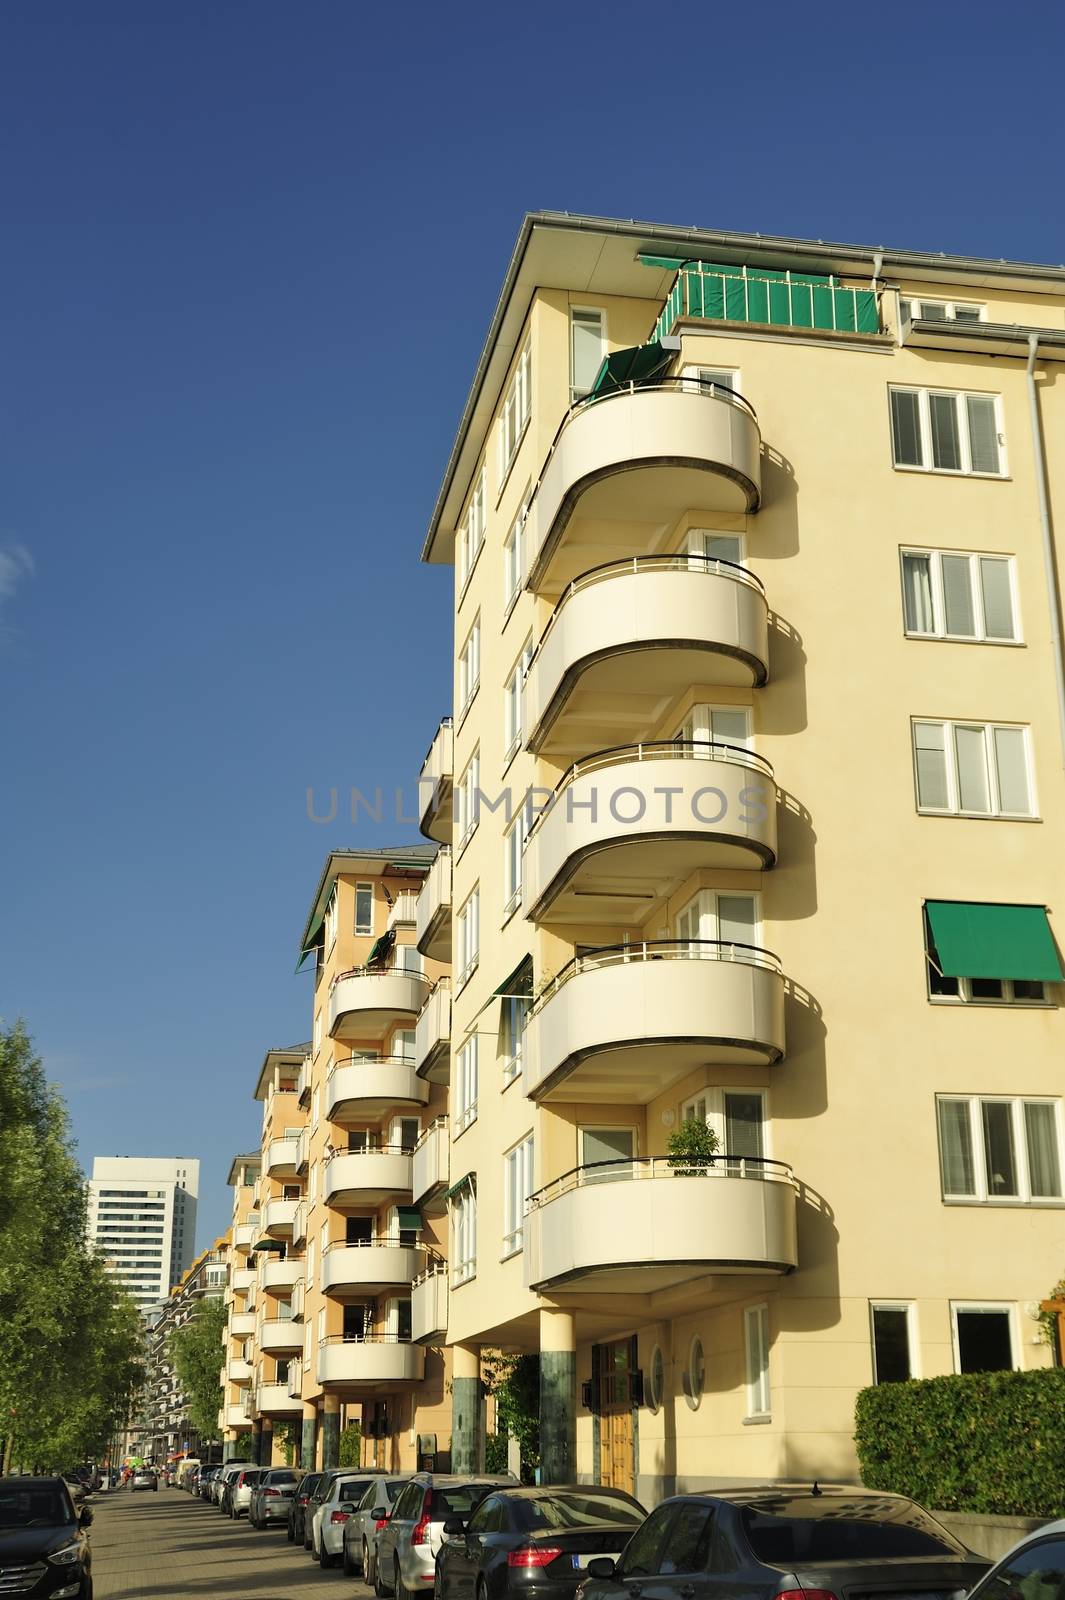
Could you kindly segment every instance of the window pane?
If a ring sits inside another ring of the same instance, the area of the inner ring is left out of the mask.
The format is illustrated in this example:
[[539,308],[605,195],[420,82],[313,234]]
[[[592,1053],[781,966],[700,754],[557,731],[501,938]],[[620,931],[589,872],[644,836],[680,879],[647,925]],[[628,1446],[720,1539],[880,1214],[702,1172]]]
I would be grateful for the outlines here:
[[735,374],[733,370],[700,367],[698,376],[701,384],[732,390],[734,386]]
[[995,402],[991,397],[970,395],[965,397],[969,431],[971,469],[975,472],[999,473],[1000,468],[997,424]]
[[742,542],[739,537],[702,532],[696,539],[691,548],[717,560],[724,560],[740,564],[742,557]]
[[756,921],[754,897],[748,896],[720,895],[718,899],[718,936],[721,941],[752,944]]
[[603,360],[602,335],[602,318],[599,312],[577,311],[572,313],[572,384],[574,399],[589,393]]
[[1009,561],[992,558],[981,558],[979,563],[981,588],[984,613],[984,633],[987,638],[1009,640],[1015,638],[1012,610],[1012,600]]
[[727,1154],[738,1157],[760,1157],[763,1153],[763,1118],[762,1097],[757,1094],[726,1093],[724,1098],[725,1108],[725,1149]]
[[628,1543],[618,1564],[618,1577],[632,1578],[649,1576],[658,1570],[659,1555],[665,1546],[677,1508],[676,1503],[663,1506],[654,1511],[636,1532]]
[[1043,981],[1035,980],[1026,980],[1014,979],[1013,984],[1014,999],[1021,1000],[1042,1002],[1046,999]]
[[634,1154],[634,1131],[630,1129],[594,1129],[586,1128],[581,1130],[581,1156],[582,1166],[595,1167],[600,1163],[611,1163],[585,1175],[585,1182],[607,1182],[630,1177],[632,1170],[627,1164]]
[[1045,1103],[1026,1103],[1023,1108],[1031,1195],[1039,1197],[1061,1197],[1061,1181],[1055,1107]]
[[954,728],[954,735],[960,808],[965,811],[987,814],[991,810],[988,781],[985,729],[959,726]]
[[1003,980],[987,978],[970,979],[970,986],[973,999],[980,1000],[1001,1000],[1003,996]]
[[959,322],[978,322],[980,319],[980,308],[977,306],[956,305],[954,313],[955,320]]
[[896,464],[920,466],[922,462],[919,414],[919,397],[915,392],[902,390],[891,390],[891,413],[894,460]]
[[931,578],[931,559],[929,555],[915,554],[903,554],[903,590],[905,625],[908,632],[931,633],[935,631]]
[[944,811],[949,808],[949,793],[943,724],[915,723],[914,738],[918,799],[919,806]]
[[905,1308],[873,1307],[874,1375],[876,1384],[909,1380],[912,1376],[910,1359],[908,1314]]
[[1024,730],[1019,729],[995,728],[993,732],[994,748],[999,794],[999,809],[1013,814],[1028,815],[1031,811],[1031,803],[1029,794]]
[[710,734],[713,742],[743,747],[748,743],[748,716],[745,710],[728,711],[722,710],[712,710],[710,717]]
[[938,1101],[939,1141],[943,1194],[975,1196],[975,1178],[968,1102],[947,1100]]
[[971,579],[971,562],[967,556],[943,555],[941,563],[945,617],[945,631],[949,634],[964,637],[975,637],[975,626]]
[[963,1373],[988,1371],[1011,1370],[1013,1366],[1012,1348],[1008,1312],[1003,1310],[963,1311],[956,1312],[958,1343],[959,1370]]
[[1046,1539],[1020,1552],[1009,1560],[1008,1564],[990,1578],[981,1592],[985,1600],[1007,1600],[1011,1597],[1025,1596],[1030,1600],[1062,1600],[1062,1592],[1065,1587],[1065,1540],[1060,1537]]
[[670,1532],[668,1543],[659,1562],[658,1571],[661,1575],[683,1574],[701,1572],[707,1567],[712,1536],[713,1520],[712,1509],[703,1502],[682,1502]]
[[947,320],[947,312],[945,304],[933,302],[919,302],[919,317],[924,320],[943,321]]
[[932,454],[932,460],[935,467],[947,470],[960,470],[961,459],[956,396],[931,394],[929,398]]
[[1018,1194],[1011,1105],[1001,1102],[982,1102],[981,1107],[988,1194],[992,1197],[1012,1197]]

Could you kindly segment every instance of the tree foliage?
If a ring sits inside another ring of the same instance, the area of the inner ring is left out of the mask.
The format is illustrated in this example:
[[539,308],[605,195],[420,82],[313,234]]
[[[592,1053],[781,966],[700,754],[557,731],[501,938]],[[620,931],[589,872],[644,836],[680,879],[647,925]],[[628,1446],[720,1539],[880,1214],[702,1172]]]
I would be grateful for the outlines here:
[[220,1373],[224,1357],[223,1341],[227,1323],[227,1311],[223,1298],[203,1299],[192,1317],[169,1334],[168,1352],[180,1384],[188,1399],[188,1416],[193,1428],[206,1440],[218,1437],[218,1413],[223,1401]]
[[[506,1354],[495,1352],[486,1355],[482,1363],[482,1376],[487,1393],[495,1398],[497,1441],[503,1434],[515,1438],[519,1443],[523,1481],[531,1482],[536,1468],[540,1463],[540,1375],[538,1354]],[[494,1448],[497,1453],[502,1450],[505,1458],[505,1447],[497,1443]]]
[[361,1465],[361,1425],[357,1422],[349,1422],[340,1435],[338,1464],[342,1467],[357,1467]]
[[681,1176],[703,1176],[714,1163],[713,1159],[719,1149],[718,1135],[702,1118],[687,1118],[670,1134],[667,1144],[670,1159],[669,1164]]

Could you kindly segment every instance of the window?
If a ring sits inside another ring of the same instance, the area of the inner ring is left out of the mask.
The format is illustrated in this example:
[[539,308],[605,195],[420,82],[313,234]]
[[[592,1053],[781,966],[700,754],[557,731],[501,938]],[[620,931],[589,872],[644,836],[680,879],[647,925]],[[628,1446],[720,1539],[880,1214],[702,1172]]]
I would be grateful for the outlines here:
[[479,749],[471,757],[459,779],[455,792],[455,830],[458,842],[456,849],[460,853],[476,828],[479,820]]
[[316,1054],[320,1049],[322,1041],[322,1013],[320,1008],[315,1014],[313,1028],[313,1049]]
[[356,884],[355,901],[355,934],[371,934],[373,930],[373,883],[360,882]]
[[905,1302],[881,1302],[870,1304],[873,1358],[873,1377],[876,1384],[906,1381],[917,1375],[914,1354],[913,1321],[914,1306]]
[[526,641],[518,658],[506,682],[504,690],[504,763],[508,764],[520,747],[523,733],[522,720],[522,687],[531,665],[534,651],[531,636]]
[[763,1091],[707,1088],[680,1106],[679,1121],[704,1121],[717,1135],[721,1152],[730,1159],[725,1163],[726,1170],[742,1173],[743,1159],[762,1158],[765,1153],[766,1095]]
[[665,1384],[664,1357],[660,1346],[656,1344],[652,1351],[649,1369],[648,1406],[653,1415],[660,1410],[664,1400]]
[[532,1003],[533,970],[531,960],[527,959],[506,985],[507,993],[501,997],[501,1018],[503,1073],[504,1084],[513,1081],[521,1072],[523,1042],[527,1019]]
[[479,686],[480,662],[480,618],[479,613],[474,620],[460,654],[459,662],[458,704],[460,717],[466,712]]
[[684,1392],[690,1409],[697,1410],[701,1402],[705,1380],[705,1361],[702,1343],[698,1335],[691,1340],[688,1365],[684,1375]]
[[1009,1600],[1013,1597],[1031,1596],[1033,1600],[1062,1600],[1062,1593],[1065,1588],[1065,1539],[1059,1533],[1057,1537],[1049,1537],[1028,1545],[1009,1557],[1005,1565],[995,1571],[980,1588],[980,1600]]
[[500,419],[499,453],[500,485],[505,482],[531,414],[531,359],[530,346],[527,342],[517,361],[512,379],[504,399]]
[[473,488],[466,514],[459,529],[458,542],[458,560],[457,564],[459,591],[463,590],[484,543],[486,520],[486,469],[483,463]]
[[726,369],[703,366],[686,366],[681,375],[686,379],[695,380],[699,387],[707,389],[718,388],[739,392],[739,372],[735,369]]
[[708,1567],[714,1524],[714,1510],[706,1501],[681,1501],[677,1507],[675,1519],[671,1525],[667,1544],[661,1556],[657,1572],[664,1576],[704,1573]]
[[307,1243],[306,1250],[306,1263],[305,1280],[306,1288],[312,1288],[314,1283],[316,1244],[316,1239],[310,1238]]
[[984,320],[986,307],[979,303],[917,299],[899,297],[900,320],[907,318],[942,321],[977,322]]
[[605,315],[602,310],[587,308],[572,308],[570,321],[571,343],[571,403],[580,400],[590,392],[606,354],[606,340]]
[[984,1203],[1035,1203],[1062,1200],[1061,1100],[1054,1099],[993,1098],[939,1096],[936,1103],[943,1199]]
[[409,1029],[399,1029],[393,1036],[391,1050],[393,1057],[402,1060],[411,1062],[415,1061],[415,1030]]
[[503,1248],[504,1258],[523,1249],[526,1204],[534,1190],[533,1166],[534,1160],[534,1139],[530,1134],[504,1156],[504,1227]]
[[918,810],[925,812],[974,816],[1029,817],[1034,815],[1028,728],[1019,726],[915,720],[912,729]]
[[768,1360],[769,1356],[769,1335],[768,1308],[765,1304],[745,1309],[744,1316],[746,1366],[747,1417],[752,1418],[769,1417],[771,1409]]
[[454,1199],[452,1211],[452,1269],[451,1280],[454,1285],[465,1283],[476,1274],[476,1196],[470,1183],[466,1183]]
[[504,875],[504,918],[508,917],[517,909],[521,899],[523,854],[529,831],[528,818],[529,812],[528,807],[522,805],[504,837],[505,870]]
[[318,1126],[320,1113],[320,1088],[315,1088],[312,1097],[312,1131],[316,1130]]
[[457,974],[457,984],[460,988],[470,977],[478,965],[479,957],[479,889],[475,887],[457,914],[456,925],[455,965]]
[[744,707],[695,705],[677,729],[677,740],[707,748],[686,753],[709,756],[713,753],[710,746],[719,745],[746,749],[750,742],[750,711]]
[[675,924],[675,939],[692,941],[697,947],[693,952],[697,954],[699,943],[757,945],[760,925],[757,895],[718,894],[704,890],[699,892],[677,916]]
[[1006,469],[1000,397],[995,395],[889,387],[894,462],[897,467],[964,474],[1005,475]]
[[[742,536],[733,534],[723,534],[709,529],[690,529],[687,536],[687,553],[698,558],[704,557],[719,561],[724,561],[739,565],[744,563],[744,544]],[[705,564],[701,561],[697,561],[700,568]]]
[[478,1035],[474,1032],[455,1053],[455,1075],[452,1093],[454,1102],[453,1129],[457,1136],[477,1118],[478,1084]]
[[636,1153],[636,1130],[631,1127],[581,1127],[580,1132],[580,1150],[581,1180],[583,1184],[631,1179],[633,1175],[632,1161]]
[[961,1373],[1013,1370],[1017,1365],[1014,1351],[1012,1307],[1000,1304],[976,1304],[952,1302],[951,1307],[953,1339],[956,1370]]
[[974,1004],[1043,1005],[1049,1003],[1045,982],[1040,980],[944,975],[926,907],[924,913],[926,952],[926,969],[929,997],[935,1001]]
[[523,577],[523,557],[524,529],[529,507],[530,495],[528,488],[523,496],[517,513],[505,538],[503,550],[504,562],[504,612],[508,615],[519,593]]
[[1015,565],[1012,557],[925,549],[905,549],[901,553],[905,629],[908,635],[929,638],[960,639],[993,642],[1016,642],[1019,638],[1015,584]]
[[631,1579],[651,1576],[658,1571],[659,1558],[663,1551],[676,1513],[676,1503],[668,1503],[657,1508],[637,1530],[627,1544],[617,1565],[617,1577]]
[[325,912],[325,946],[327,951],[332,949],[337,937],[338,927],[338,890],[335,884]]

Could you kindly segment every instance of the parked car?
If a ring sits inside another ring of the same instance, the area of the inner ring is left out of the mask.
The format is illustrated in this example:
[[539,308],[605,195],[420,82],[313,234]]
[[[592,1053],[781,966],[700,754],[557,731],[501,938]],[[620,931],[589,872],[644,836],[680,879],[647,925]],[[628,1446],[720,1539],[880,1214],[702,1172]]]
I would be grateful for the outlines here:
[[968,1600],[1056,1600],[1065,1585],[1065,1520],[1056,1520],[1040,1527],[1018,1542],[989,1570]]
[[551,1596],[563,1600],[575,1592],[591,1559],[608,1554],[616,1559],[648,1515],[641,1504],[623,1491],[600,1486],[504,1489],[486,1496],[469,1518],[444,1521],[444,1541],[436,1558],[435,1594],[438,1600],[482,1600],[538,1594],[548,1585]]
[[235,1521],[248,1512],[252,1488],[265,1473],[267,1469],[259,1468],[244,1468],[231,1481],[227,1489],[228,1514]]
[[262,1529],[273,1523],[287,1522],[290,1505],[293,1499],[299,1476],[292,1468],[271,1468],[263,1471],[258,1481],[253,1485],[249,1501],[248,1512],[249,1525],[256,1529]]
[[311,1551],[324,1569],[333,1566],[342,1556],[344,1528],[370,1485],[383,1474],[355,1469],[348,1469],[333,1475],[324,1487],[325,1492],[320,1497],[316,1495],[311,1518]]
[[217,1466],[210,1466],[200,1470],[198,1477],[195,1492],[198,1497],[205,1500],[212,1499],[212,1485],[222,1469]]
[[212,1486],[214,1501],[222,1514],[228,1514],[228,1494],[231,1483],[246,1467],[248,1463],[240,1462],[226,1464]]
[[158,1491],[158,1480],[154,1470],[147,1468],[140,1468],[133,1472],[130,1483],[131,1491],[146,1490]]
[[740,1593],[748,1600],[781,1600],[799,1596],[853,1600],[890,1591],[891,1600],[942,1600],[968,1590],[986,1571],[990,1563],[971,1552],[915,1503],[897,1494],[813,1484],[732,1489],[670,1498],[656,1508],[633,1536],[619,1560],[602,1556],[589,1561],[587,1580],[577,1592],[581,1600],[630,1600],[634,1586],[652,1590],[657,1600],[728,1600]]
[[317,1472],[307,1472],[299,1481],[289,1510],[287,1534],[290,1542],[304,1542],[304,1516],[306,1508],[324,1474]]
[[388,1517],[401,1489],[410,1481],[414,1474],[408,1474],[378,1479],[368,1486],[353,1515],[344,1526],[344,1541],[342,1559],[345,1575],[350,1576],[361,1573],[364,1583],[373,1585],[376,1558],[377,1536]]
[[353,1468],[332,1468],[322,1472],[304,1510],[303,1527],[303,1548],[309,1552],[313,1549],[312,1533],[314,1516],[322,1502],[327,1496],[331,1482],[338,1476],[353,1474]]
[[27,1593],[26,1574],[34,1597],[70,1596],[72,1600],[92,1600],[91,1552],[86,1530],[94,1514],[87,1504],[77,1511],[62,1477],[0,1477],[0,1591]]
[[434,1588],[435,1558],[442,1545],[444,1521],[467,1521],[484,1497],[497,1487],[518,1485],[514,1476],[465,1476],[416,1473],[399,1494],[388,1520],[378,1534],[375,1568],[375,1592],[379,1597],[396,1594],[397,1600],[407,1600],[405,1595]]

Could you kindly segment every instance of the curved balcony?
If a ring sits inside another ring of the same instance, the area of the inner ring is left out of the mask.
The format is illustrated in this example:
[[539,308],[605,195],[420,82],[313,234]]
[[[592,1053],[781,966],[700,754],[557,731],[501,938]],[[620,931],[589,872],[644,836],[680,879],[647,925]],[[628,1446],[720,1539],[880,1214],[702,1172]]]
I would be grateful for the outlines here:
[[449,1123],[446,1117],[439,1117],[425,1130],[414,1149],[412,1161],[412,1201],[424,1213],[442,1215],[447,1208],[443,1197],[449,1183],[450,1159]]
[[344,1339],[341,1335],[329,1337],[319,1342],[316,1374],[318,1382],[326,1387],[365,1389],[375,1394],[396,1387],[420,1381],[424,1375],[425,1351],[419,1345],[387,1335],[369,1335],[357,1340]]
[[291,1243],[294,1247],[306,1241],[309,1208],[308,1203],[304,1200],[297,1204],[293,1219]]
[[294,1199],[272,1199],[265,1202],[261,1209],[261,1223],[262,1233],[270,1238],[280,1240],[292,1240],[296,1207],[299,1202]]
[[393,1290],[409,1290],[414,1278],[424,1263],[424,1251],[417,1246],[406,1246],[387,1239],[380,1239],[360,1244],[347,1244],[341,1240],[326,1246],[322,1256],[322,1291],[335,1299],[360,1298]]
[[431,981],[422,973],[392,966],[384,968],[361,967],[339,975],[334,981],[329,998],[329,1033],[335,1040],[380,1038],[391,1028],[409,1019],[412,1025],[425,1000]]
[[297,1100],[300,1106],[307,1107],[310,1102],[312,1067],[312,1058],[309,1056],[304,1058],[298,1073],[296,1087]]
[[571,582],[561,596],[536,649],[523,688],[523,721],[528,749],[557,760],[585,751],[603,729],[605,716],[618,741],[644,739],[678,697],[694,684],[748,687],[764,684],[768,677],[768,607],[762,582],[741,565],[703,555],[639,555],[593,568]]
[[240,1387],[250,1384],[252,1376],[252,1369],[250,1363],[243,1356],[229,1359],[226,1370],[229,1382]]
[[690,874],[699,869],[763,869],[776,861],[776,789],[771,765],[745,747],[686,741],[669,741],[604,750],[572,765],[558,785],[548,808],[536,820],[524,851],[521,896],[525,915],[537,921],[574,921],[585,925],[634,918],[656,897],[672,894]]
[[[256,1274],[253,1268],[247,1267],[239,1267],[231,1270],[230,1283],[235,1294],[246,1294],[254,1288],[256,1281]],[[256,1234],[258,1229],[256,1224]]]
[[412,1289],[412,1339],[417,1343],[431,1343],[443,1340],[446,1336],[448,1317],[448,1271],[446,1262],[435,1262],[430,1268],[415,1279]]
[[705,387],[688,379],[674,378],[633,384],[602,397],[585,399],[572,407],[557,434],[532,499],[527,526],[530,558],[529,588],[555,593],[587,566],[588,545],[594,545],[605,561],[646,552],[665,527],[673,524],[688,510],[740,514],[757,510],[760,498],[760,432],[752,406],[732,390]]
[[293,1354],[299,1352],[303,1345],[303,1332],[301,1324],[291,1319],[279,1319],[266,1319],[259,1325],[259,1347],[263,1352],[275,1354]]
[[707,1275],[783,1274],[797,1266],[796,1188],[790,1168],[784,1162],[724,1155],[686,1162],[662,1157],[600,1163],[575,1169],[532,1197],[526,1221],[525,1268],[527,1286],[537,1289],[570,1287],[593,1293],[655,1293]]
[[430,1083],[448,1083],[450,1076],[450,1044],[452,991],[450,978],[442,977],[433,986],[417,1019],[415,1029],[415,1063],[418,1076]]
[[298,1168],[298,1144],[302,1129],[291,1129],[269,1141],[266,1145],[264,1167],[267,1176],[276,1179],[291,1178],[295,1176]]
[[229,1429],[244,1429],[251,1426],[251,1418],[249,1413],[243,1405],[231,1404],[226,1406],[219,1416],[224,1416],[224,1426]]
[[255,1317],[252,1312],[231,1312],[228,1323],[228,1335],[232,1338],[247,1338],[255,1333]]
[[397,1146],[362,1151],[336,1154],[326,1165],[324,1179],[324,1199],[326,1204],[339,1208],[375,1207],[391,1197],[410,1194],[412,1181],[412,1154]]
[[427,958],[446,963],[450,963],[452,950],[452,854],[449,846],[442,846],[434,859],[418,896],[416,928],[416,947]]
[[714,941],[665,940],[593,949],[569,962],[539,996],[528,1019],[523,1051],[524,1092],[533,1099],[556,1102],[648,1102],[695,1068],[716,1063],[767,1065],[778,1060],[784,1052],[784,982],[778,958],[759,947]]
[[269,1417],[289,1418],[302,1416],[302,1401],[298,1391],[293,1395],[287,1376],[286,1381],[262,1384],[258,1388],[255,1396],[256,1410],[260,1416]]
[[303,1319],[305,1307],[306,1291],[305,1281],[301,1273],[292,1286],[291,1305],[293,1319],[298,1321]]
[[236,1226],[233,1231],[233,1248],[242,1255],[248,1254],[259,1232],[259,1220],[258,1213],[252,1213],[246,1221]]
[[296,1280],[302,1276],[304,1268],[304,1260],[302,1256],[292,1256],[281,1259],[272,1254],[261,1265],[261,1283],[264,1290],[272,1294],[283,1298],[290,1295]]
[[347,1059],[335,1064],[328,1075],[326,1083],[326,1118],[339,1125],[360,1124],[380,1118],[394,1107],[422,1106],[428,1102],[429,1088],[416,1074],[414,1060],[400,1057],[386,1057],[376,1060]]
[[427,753],[419,775],[420,829],[423,835],[440,843],[451,843],[453,823],[453,787],[454,767],[453,744],[453,723],[451,717],[444,717],[440,724]]

